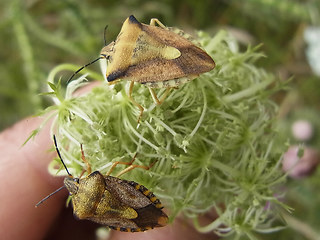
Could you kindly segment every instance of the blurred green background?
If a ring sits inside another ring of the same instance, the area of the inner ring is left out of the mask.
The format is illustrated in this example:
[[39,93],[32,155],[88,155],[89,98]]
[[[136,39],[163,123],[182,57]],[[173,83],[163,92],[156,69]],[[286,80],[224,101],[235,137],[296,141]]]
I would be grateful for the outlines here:
[[[46,78],[51,69],[60,64],[69,63],[81,66],[98,57],[101,49],[104,45],[103,30],[108,25],[106,40],[110,42],[115,39],[124,20],[132,14],[142,23],[148,23],[154,16],[167,26],[175,26],[193,34],[195,30],[202,30],[214,35],[219,29],[225,29],[233,34],[245,50],[248,45],[263,44],[260,49],[268,56],[258,62],[259,66],[271,71],[283,82],[292,76],[288,91],[279,93],[273,98],[280,104],[279,122],[280,132],[293,143],[301,143],[293,139],[290,129],[293,122],[299,119],[306,119],[312,124],[314,133],[312,139],[303,144],[316,149],[320,149],[319,127],[320,78],[310,66],[320,64],[320,60],[307,58],[307,50],[311,56],[316,47],[320,48],[320,36],[315,34],[313,44],[305,40],[306,29],[311,26],[320,27],[320,1],[316,0],[180,0],[146,1],[140,0],[84,1],[68,0],[64,1],[48,0],[14,0],[10,1],[0,0],[0,40],[1,44],[0,57],[1,61],[0,70],[0,130],[8,127],[24,117],[34,114],[50,104],[45,97],[39,96],[39,93],[46,91]],[[316,239],[306,233],[314,231],[319,232],[320,218],[320,199],[319,188],[320,184],[318,171],[311,176],[300,180],[289,180],[285,187],[288,192],[286,202],[294,208],[293,217],[307,225],[302,228],[291,224],[286,230],[261,237],[261,239]],[[68,79],[72,71],[61,74],[63,81]],[[89,67],[98,70],[98,64]]]

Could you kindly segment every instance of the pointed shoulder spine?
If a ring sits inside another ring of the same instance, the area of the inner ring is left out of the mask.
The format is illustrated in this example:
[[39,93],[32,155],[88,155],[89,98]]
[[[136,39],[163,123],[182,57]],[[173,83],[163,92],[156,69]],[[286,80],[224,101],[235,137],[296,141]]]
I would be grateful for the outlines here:
[[136,25],[142,26],[142,24],[132,15],[130,15],[129,18],[129,22],[133,24],[138,24]]

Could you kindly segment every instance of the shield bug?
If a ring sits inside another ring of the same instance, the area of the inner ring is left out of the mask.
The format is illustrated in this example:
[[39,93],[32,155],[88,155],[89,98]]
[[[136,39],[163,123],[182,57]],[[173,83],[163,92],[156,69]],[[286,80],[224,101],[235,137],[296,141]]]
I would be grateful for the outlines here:
[[[153,165],[147,166],[133,165],[134,158],[129,163],[123,162],[115,162],[110,169],[107,175],[103,175],[98,171],[91,172],[91,167],[86,159],[81,144],[81,149],[82,159],[87,166],[88,176],[81,178],[76,178],[71,175],[62,159],[54,136],[54,143],[59,157],[69,176],[64,179],[64,186],[40,201],[36,206],[40,205],[44,201],[55,193],[63,188],[68,190],[70,195],[75,217],[79,219],[86,219],[107,226],[111,229],[128,232],[139,232],[148,230],[157,227],[162,227],[166,225],[168,221],[168,216],[162,210],[162,206],[160,200],[150,191],[145,187],[133,181],[122,180],[119,176],[135,168],[140,168],[149,169]],[[118,164],[124,164],[130,166],[120,172],[115,178],[109,175]]]
[[[70,81],[74,75],[90,64],[100,59],[107,59],[107,64],[106,79],[110,85],[122,80],[127,80],[131,81],[128,94],[130,101],[140,109],[140,113],[139,120],[143,113],[144,108],[132,98],[132,94],[134,83],[137,82],[146,85],[149,89],[153,99],[156,104],[161,104],[169,93],[170,89],[194,79],[203,73],[210,71],[215,67],[215,63],[211,57],[193,41],[189,35],[178,29],[165,27],[159,20],[154,18],[150,20],[150,25],[141,23],[132,15],[126,19],[116,40],[112,42],[101,50],[100,57],[92,62],[84,66],[74,73],[68,81]],[[166,88],[165,92],[159,100],[153,88]]]

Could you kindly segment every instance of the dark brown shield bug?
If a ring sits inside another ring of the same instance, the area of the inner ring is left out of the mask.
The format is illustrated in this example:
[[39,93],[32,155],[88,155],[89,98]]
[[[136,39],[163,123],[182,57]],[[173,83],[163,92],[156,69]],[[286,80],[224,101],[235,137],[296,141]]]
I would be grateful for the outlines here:
[[[97,171],[91,172],[91,168],[88,162],[85,158],[81,145],[82,159],[86,164],[88,175],[82,178],[76,178],[71,175],[66,166],[60,154],[55,136],[54,137],[54,143],[59,157],[69,176],[64,179],[64,186],[49,195],[38,203],[37,206],[54,194],[64,188],[68,190],[70,195],[75,217],[79,219],[86,219],[107,226],[112,229],[127,232],[139,232],[144,231],[158,227],[162,227],[166,225],[168,221],[168,216],[162,210],[162,205],[159,199],[150,191],[145,187],[133,181],[122,180],[119,176],[135,168],[141,168],[148,169],[152,166],[147,167],[133,164],[135,157],[129,163],[121,162],[115,162],[106,176]],[[130,166],[122,171],[115,177],[109,175],[117,164],[124,164]]]

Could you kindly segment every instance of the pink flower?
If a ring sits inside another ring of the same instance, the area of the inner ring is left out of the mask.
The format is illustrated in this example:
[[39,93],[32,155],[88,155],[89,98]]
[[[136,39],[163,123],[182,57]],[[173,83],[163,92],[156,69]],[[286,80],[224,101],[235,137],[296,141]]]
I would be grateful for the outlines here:
[[311,175],[315,170],[320,161],[320,155],[318,151],[309,147],[304,148],[304,153],[303,155],[300,159],[298,155],[299,147],[297,146],[291,146],[288,150],[284,155],[283,159],[282,166],[283,171],[287,172],[290,177],[298,179]]
[[310,122],[305,120],[299,120],[295,122],[294,122],[292,126],[292,133],[295,138],[296,139],[301,141],[305,141],[310,140],[313,135],[313,128]]

